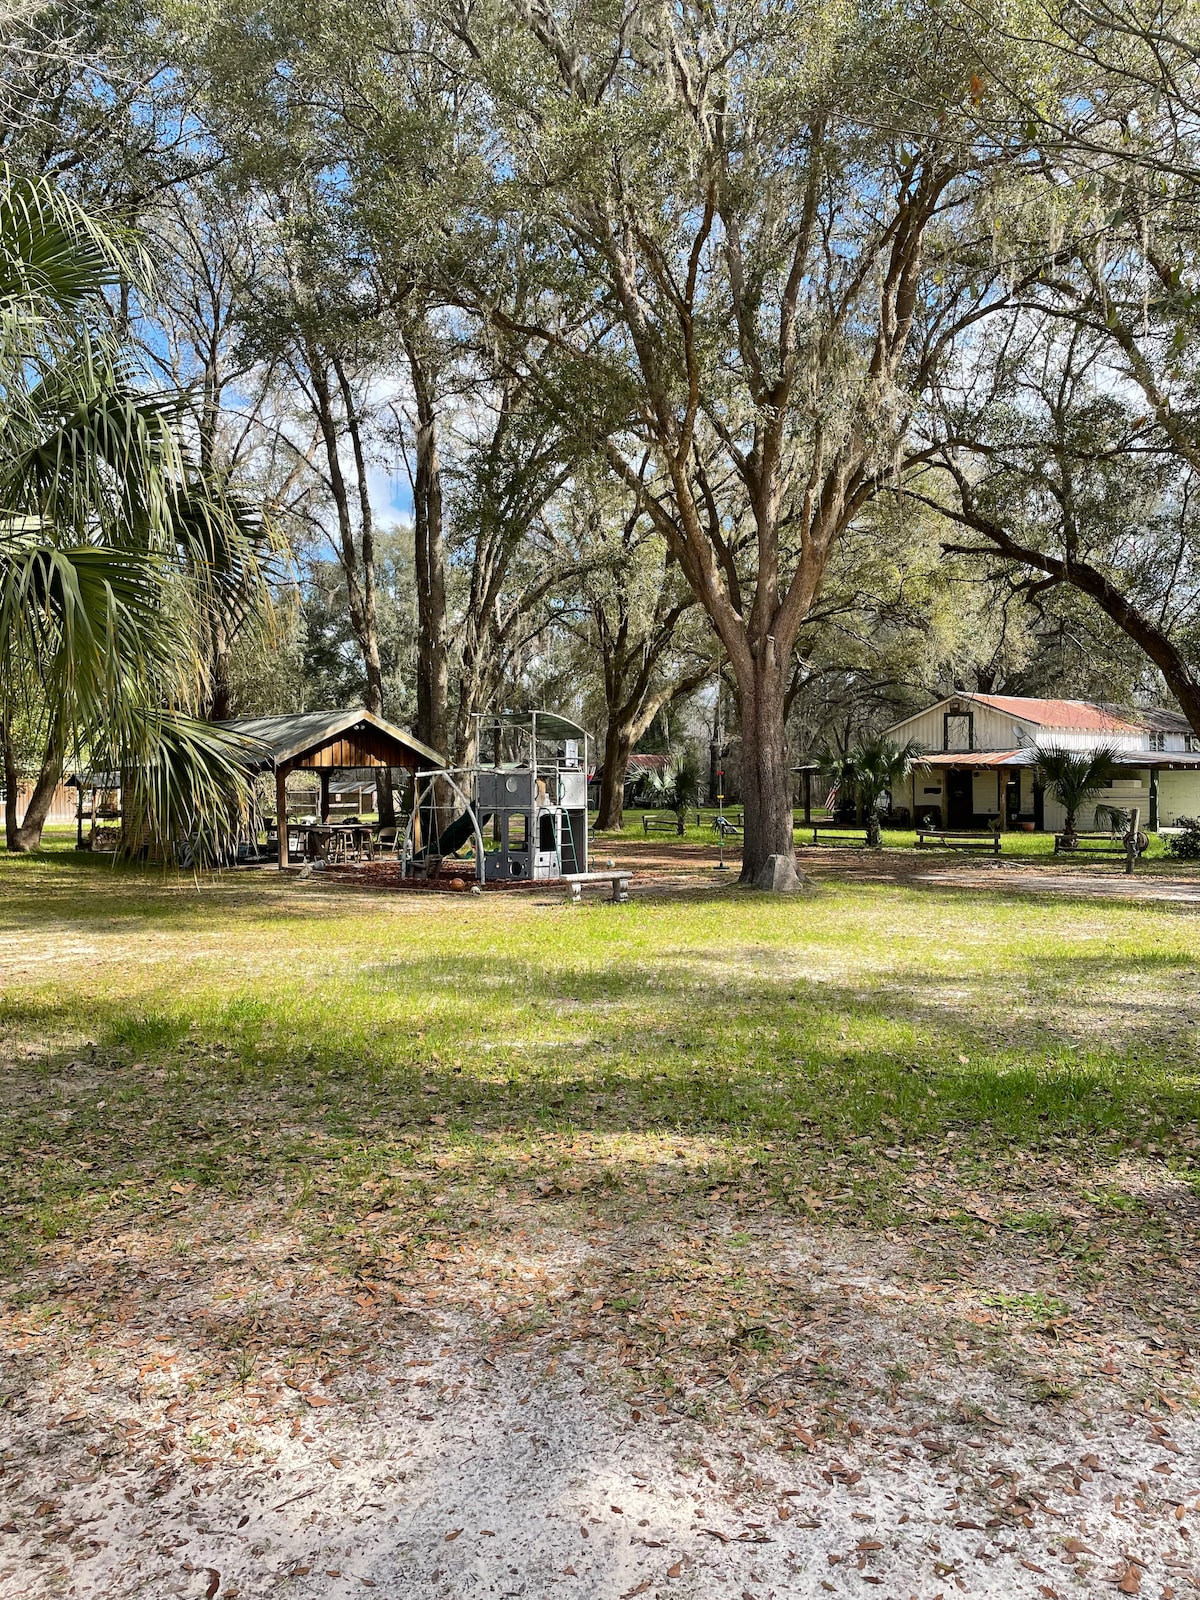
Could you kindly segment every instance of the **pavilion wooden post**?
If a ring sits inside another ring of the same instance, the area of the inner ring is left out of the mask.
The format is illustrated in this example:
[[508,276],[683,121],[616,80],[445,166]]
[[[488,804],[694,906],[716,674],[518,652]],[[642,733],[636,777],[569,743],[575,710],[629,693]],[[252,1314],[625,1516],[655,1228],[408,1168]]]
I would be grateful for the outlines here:
[[804,771],[804,820],[806,825],[811,823],[812,797],[812,771]]
[[277,806],[279,866],[284,871],[289,865],[286,785],[288,768],[282,764],[276,771],[276,802]]
[[320,798],[319,811],[322,824],[328,823],[330,815],[330,800],[331,770],[327,768],[319,771]]

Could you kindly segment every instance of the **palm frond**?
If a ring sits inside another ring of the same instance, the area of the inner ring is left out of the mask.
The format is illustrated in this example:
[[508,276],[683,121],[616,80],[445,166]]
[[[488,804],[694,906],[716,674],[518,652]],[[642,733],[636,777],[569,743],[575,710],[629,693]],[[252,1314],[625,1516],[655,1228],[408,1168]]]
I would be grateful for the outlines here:
[[0,166],[0,318],[18,313],[39,323],[55,313],[71,313],[118,283],[136,279],[144,274],[144,258],[133,248],[123,230],[102,221],[47,179],[17,173],[6,163]]
[[252,772],[264,752],[251,741],[168,708],[155,708],[122,723],[101,742],[102,753],[110,769],[122,772],[125,796],[124,847],[127,852],[145,851],[167,861],[184,842],[191,861],[204,866],[228,860],[252,802]]

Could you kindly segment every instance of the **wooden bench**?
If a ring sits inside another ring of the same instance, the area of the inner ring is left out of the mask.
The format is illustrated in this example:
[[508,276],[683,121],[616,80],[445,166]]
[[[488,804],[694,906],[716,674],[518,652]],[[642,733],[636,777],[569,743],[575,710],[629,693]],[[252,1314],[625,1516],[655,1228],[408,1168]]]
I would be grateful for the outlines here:
[[672,813],[664,813],[652,814],[646,813],[642,817],[644,833],[659,832],[679,833],[679,825],[677,817]]
[[864,846],[868,843],[868,834],[865,825],[844,824],[831,822],[811,822],[799,824],[802,831],[812,831],[812,845],[815,846],[822,842],[835,843],[841,840],[861,841]]
[[628,888],[633,873],[627,869],[607,869],[585,873],[566,875],[562,880],[568,887],[570,904],[581,904],[584,888],[602,884],[611,884],[611,902],[619,904],[629,901]]
[[998,825],[985,834],[977,831],[944,829],[918,829],[917,834],[917,846],[921,848],[932,842],[949,849],[978,850],[997,855],[1001,854],[1001,835]]

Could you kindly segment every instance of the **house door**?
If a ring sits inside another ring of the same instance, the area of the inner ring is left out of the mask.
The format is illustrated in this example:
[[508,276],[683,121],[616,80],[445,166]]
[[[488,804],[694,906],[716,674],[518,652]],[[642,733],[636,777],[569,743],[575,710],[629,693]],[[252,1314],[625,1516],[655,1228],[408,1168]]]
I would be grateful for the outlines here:
[[946,827],[953,829],[970,828],[973,818],[973,780],[971,772],[952,771],[946,775],[946,798],[947,804]]

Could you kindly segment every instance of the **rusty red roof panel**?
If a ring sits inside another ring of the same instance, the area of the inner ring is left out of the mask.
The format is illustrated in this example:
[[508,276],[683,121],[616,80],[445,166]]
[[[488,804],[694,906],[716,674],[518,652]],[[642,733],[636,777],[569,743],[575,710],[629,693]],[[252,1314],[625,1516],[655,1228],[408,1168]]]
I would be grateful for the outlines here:
[[1033,758],[1030,750],[1015,750],[1006,752],[983,751],[961,752],[939,752],[918,757],[917,764],[923,767],[952,768],[970,767],[981,768],[991,768],[1009,765],[1020,766],[1029,764]]
[[1138,725],[1104,707],[1089,702],[1060,699],[1044,699],[982,694],[974,693],[961,696],[1036,725],[1078,731],[1114,732],[1129,733],[1142,731]]

